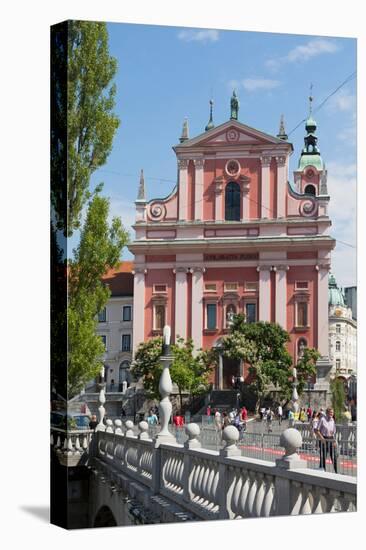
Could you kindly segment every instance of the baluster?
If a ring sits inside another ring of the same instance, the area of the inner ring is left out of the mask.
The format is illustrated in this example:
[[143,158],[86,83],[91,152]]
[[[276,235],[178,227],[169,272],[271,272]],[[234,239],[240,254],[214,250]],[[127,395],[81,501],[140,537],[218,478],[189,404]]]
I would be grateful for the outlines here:
[[243,482],[242,478],[240,474],[241,473],[236,470],[234,472],[235,478],[233,495],[231,501],[231,509],[234,515],[236,516],[240,515],[240,510],[239,512],[240,507],[239,502],[240,497],[243,484]]
[[292,481],[291,483],[290,490],[291,504],[290,515],[298,515],[300,512],[302,501],[301,484],[300,482]]
[[307,484],[303,484],[302,487],[302,501],[301,508],[299,514],[302,515],[308,515],[312,513],[312,508],[310,500],[311,501],[312,500],[311,495],[311,488],[312,487]]
[[84,451],[87,450],[88,446],[88,435],[90,434],[84,434],[83,437],[82,444],[82,448]]
[[327,505],[327,512],[331,513],[335,512],[340,511],[340,505],[338,501],[338,500],[340,496],[340,492],[335,490],[329,490],[327,493],[326,497]]
[[115,428],[114,433],[118,435],[123,435],[122,425],[122,421],[120,419],[116,419],[115,418],[114,423]]
[[262,473],[258,473],[256,474],[257,482],[257,488],[254,505],[254,513],[255,517],[261,517],[262,513],[262,509],[264,497],[265,496],[264,485],[264,474]]
[[54,437],[52,432],[51,431],[50,440],[50,444],[52,448],[54,445]]
[[56,449],[60,449],[61,447],[61,438],[60,434],[58,434],[57,439],[56,445]]
[[250,482],[247,470],[243,469],[241,473],[241,477],[243,481],[242,488],[238,505],[239,512],[242,517],[246,517],[247,515],[247,503],[249,492],[250,486]]
[[215,476],[215,469],[213,463],[211,466],[209,478],[207,484],[207,489],[208,501],[209,503],[207,509],[210,510],[214,507],[214,495],[212,490],[214,482]]
[[149,426],[147,422],[145,421],[141,421],[138,426],[139,426],[140,432],[138,437],[142,440],[149,440],[149,433],[148,435]]
[[79,437],[79,434],[76,435],[75,444],[75,452],[81,454],[81,449]]
[[210,469],[209,465],[206,460],[205,463],[205,472],[202,481],[202,505],[205,506],[207,505],[209,501],[208,496],[208,481],[210,473]]
[[326,489],[322,487],[315,487],[314,496],[313,513],[315,514],[324,513],[326,510],[326,503],[325,499]]
[[254,515],[254,506],[255,498],[257,490],[257,485],[255,476],[255,472],[251,471],[249,471],[249,475],[251,484],[248,497],[248,513],[249,517],[253,517]]
[[72,441],[72,437],[73,436],[69,435],[67,437],[67,454],[69,455],[73,454],[74,451]]
[[265,493],[263,505],[262,510],[262,517],[267,517],[271,516],[272,508],[274,500],[274,496],[273,477],[271,476],[266,475],[264,479],[265,489]]

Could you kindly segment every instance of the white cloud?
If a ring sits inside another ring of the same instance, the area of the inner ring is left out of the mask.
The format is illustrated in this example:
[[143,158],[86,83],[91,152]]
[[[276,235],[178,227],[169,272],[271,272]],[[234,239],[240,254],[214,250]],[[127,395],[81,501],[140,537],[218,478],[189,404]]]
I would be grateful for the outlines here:
[[244,89],[248,91],[266,90],[270,90],[277,87],[281,84],[280,81],[271,79],[259,78],[245,78],[241,83]]
[[335,161],[333,162],[328,162],[326,167],[328,172],[328,191],[330,195],[329,214],[332,221],[331,235],[337,240],[336,247],[332,253],[332,270],[340,286],[350,286],[356,284],[356,266],[357,252],[356,248],[357,214],[356,177],[356,164],[345,164]]
[[314,57],[324,54],[329,54],[334,53],[339,50],[339,46],[334,41],[322,38],[315,38],[304,44],[297,46],[291,50],[284,56],[267,60],[266,65],[270,68],[274,70],[278,69],[283,63],[305,62]]
[[356,112],[356,97],[353,93],[346,89],[341,89],[333,96],[330,99],[327,106],[328,110],[333,111],[352,112]]
[[194,30],[189,29],[183,30],[178,33],[178,39],[188,42],[196,41],[204,43],[217,41],[219,38],[219,32],[216,30],[208,29]]

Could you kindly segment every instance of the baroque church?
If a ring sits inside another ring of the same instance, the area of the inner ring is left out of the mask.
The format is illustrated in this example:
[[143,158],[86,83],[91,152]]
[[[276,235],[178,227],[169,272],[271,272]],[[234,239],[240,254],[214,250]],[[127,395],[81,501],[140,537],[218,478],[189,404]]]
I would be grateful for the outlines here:
[[[218,126],[214,126],[211,100],[209,121],[204,132],[194,138],[189,136],[188,121],[184,121],[181,137],[173,149],[177,159],[178,174],[176,186],[167,197],[147,199],[142,171],[136,204],[135,239],[128,248],[134,255],[133,351],[142,342],[162,333],[164,325],[171,325],[173,342],[177,337],[192,338],[196,349],[220,348],[220,339],[228,332],[233,314],[245,313],[246,322],[266,321],[279,323],[290,335],[289,350],[295,362],[304,347],[316,347],[322,356],[318,362],[315,389],[326,389],[331,365],[328,355],[328,277],[335,240],[330,235],[331,221],[328,214],[329,196],[327,188],[327,172],[318,146],[317,125],[310,108],[305,125],[306,133],[297,168],[289,182],[289,161],[294,146],[288,141],[282,116],[278,133],[275,137],[239,121],[239,100],[234,90],[230,103],[230,119]],[[244,365],[222,357],[212,379],[215,389],[230,388],[232,376],[248,376]]]

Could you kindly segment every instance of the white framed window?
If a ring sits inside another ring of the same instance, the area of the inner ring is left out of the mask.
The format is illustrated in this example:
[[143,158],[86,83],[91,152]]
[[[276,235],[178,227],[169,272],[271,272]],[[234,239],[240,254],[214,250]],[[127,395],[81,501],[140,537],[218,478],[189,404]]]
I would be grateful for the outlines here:
[[212,293],[216,292],[217,288],[217,287],[216,283],[205,283],[204,288],[204,292],[212,292]]
[[131,351],[131,335],[129,334],[124,334],[122,335],[121,350],[124,351]]
[[106,322],[107,317],[106,314],[106,307],[104,307],[98,314],[98,322]]
[[341,324],[336,324],[336,333],[339,334],[341,333]]
[[224,285],[224,292],[236,292],[238,289],[238,283],[236,282],[225,282]]
[[100,337],[102,340],[105,350],[107,350],[107,336],[105,335],[100,335]]
[[340,359],[336,359],[336,370],[340,370],[341,366],[341,361]]
[[308,290],[308,281],[296,281],[295,284],[295,290]]
[[128,305],[127,306],[123,306],[122,311],[122,320],[125,321],[131,321],[132,319],[132,306]]
[[249,281],[245,281],[244,287],[245,291],[254,292],[258,290],[258,282]]
[[167,292],[167,285],[165,284],[154,284],[153,287],[153,293],[156,294],[166,294]]
[[245,305],[245,319],[246,323],[252,323],[257,321],[257,303],[255,302],[246,302]]
[[340,341],[336,341],[336,351],[340,352],[341,350],[341,343]]
[[162,331],[166,323],[166,306],[163,304],[155,304],[154,307],[154,312],[153,329],[158,331]]
[[206,303],[205,312],[206,310],[206,316],[205,328],[208,330],[216,330],[217,328],[217,306],[216,302],[208,302],[210,303]]
[[297,301],[296,304],[296,308],[295,312],[296,316],[296,327],[308,327],[308,320],[309,322],[308,315],[308,302],[306,301]]

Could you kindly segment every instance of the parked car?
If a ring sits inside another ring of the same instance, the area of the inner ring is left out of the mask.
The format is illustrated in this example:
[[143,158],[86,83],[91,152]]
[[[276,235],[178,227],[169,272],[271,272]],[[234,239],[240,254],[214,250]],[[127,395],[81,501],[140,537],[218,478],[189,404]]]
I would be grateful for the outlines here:
[[52,411],[51,414],[51,425],[53,428],[68,429],[88,429],[89,427],[90,418],[89,415],[80,413],[75,413],[64,411]]

